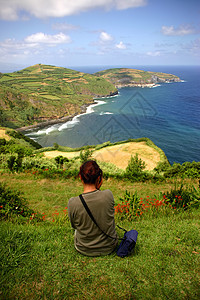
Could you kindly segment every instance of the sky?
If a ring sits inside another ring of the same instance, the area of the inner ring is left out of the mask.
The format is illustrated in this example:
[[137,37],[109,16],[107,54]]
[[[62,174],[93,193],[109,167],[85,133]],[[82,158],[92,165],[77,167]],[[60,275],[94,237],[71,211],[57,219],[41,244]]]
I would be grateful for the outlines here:
[[200,0],[81,0],[0,0],[0,72],[14,68],[27,67],[39,63],[64,67],[83,66],[118,66],[157,65],[200,65]]

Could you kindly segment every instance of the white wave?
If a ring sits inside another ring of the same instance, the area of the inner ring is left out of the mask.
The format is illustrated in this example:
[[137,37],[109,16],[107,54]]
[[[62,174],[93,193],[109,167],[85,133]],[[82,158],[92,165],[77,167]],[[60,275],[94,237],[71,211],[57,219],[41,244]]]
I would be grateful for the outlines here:
[[58,129],[58,131],[62,131],[64,129],[70,128],[74,127],[77,123],[79,123],[78,117],[80,117],[78,116],[80,115],[76,116],[70,121],[68,121],[60,126]]
[[117,97],[119,96],[119,91],[118,94],[110,96],[102,96],[101,99],[107,99]]
[[91,106],[88,106],[85,113],[75,116],[71,121],[68,121],[60,126],[58,129],[58,131],[62,131],[64,129],[70,128],[74,127],[78,122],[79,124],[79,118],[83,116],[84,115],[89,114],[94,112],[94,107],[100,105],[104,104],[107,102],[100,100],[95,100],[95,103],[90,105]]
[[159,84],[157,84],[151,87],[149,88],[154,88],[162,86]]
[[52,126],[46,129],[46,133],[47,135],[52,132],[55,131],[57,131],[57,126],[55,125],[53,126]]
[[79,116],[81,116],[85,114],[89,114],[94,112],[94,109],[93,108],[97,106],[105,104],[107,102],[100,100],[95,100],[95,103],[90,105],[90,106],[87,107],[86,113],[85,113]]
[[51,126],[47,128],[41,129],[35,132],[32,132],[28,134],[25,135],[27,136],[36,136],[45,135],[45,134],[47,135],[52,132],[57,130],[57,126],[55,125],[53,126]]
[[114,113],[108,112],[101,112],[100,115],[107,115],[112,114]]
[[25,135],[30,136],[28,135],[33,136],[35,135],[35,136],[39,135],[43,135],[46,134],[47,129],[40,129],[42,130],[38,130],[38,131],[27,134]]
[[117,96],[119,96],[119,92],[118,94],[111,96],[107,97],[109,98],[119,97]]

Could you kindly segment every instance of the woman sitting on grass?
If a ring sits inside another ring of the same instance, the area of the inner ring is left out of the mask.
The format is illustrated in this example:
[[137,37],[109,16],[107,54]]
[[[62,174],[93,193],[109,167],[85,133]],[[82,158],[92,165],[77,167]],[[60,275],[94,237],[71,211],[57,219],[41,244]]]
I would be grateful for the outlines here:
[[83,193],[82,195],[99,227],[107,234],[113,238],[107,237],[95,224],[91,219],[78,196],[70,198],[68,205],[68,211],[71,224],[75,231],[74,244],[75,242],[75,248],[81,253],[88,256],[98,256],[110,254],[115,248],[117,244],[117,235],[115,230],[114,209],[114,200],[112,192],[108,189],[103,191],[99,190],[102,184],[103,178],[103,174],[97,163],[91,160],[84,163],[80,168],[79,176],[83,184]]

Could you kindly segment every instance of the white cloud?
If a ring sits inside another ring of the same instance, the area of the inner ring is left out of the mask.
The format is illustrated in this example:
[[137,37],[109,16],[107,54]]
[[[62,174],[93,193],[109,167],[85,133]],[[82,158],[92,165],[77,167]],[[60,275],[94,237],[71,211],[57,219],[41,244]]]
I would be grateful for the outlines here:
[[150,51],[146,53],[148,56],[154,56],[152,57],[160,56],[161,55],[160,51],[156,51],[152,52]]
[[34,34],[29,36],[25,38],[25,42],[30,43],[34,43],[54,44],[52,45],[57,44],[70,43],[71,41],[70,37],[69,36],[62,33],[61,33],[54,35],[48,35],[41,32]]
[[100,42],[103,43],[111,42],[113,39],[113,37],[109,34],[107,32],[103,31],[102,33],[101,31],[100,38]]
[[174,28],[174,26],[162,26],[162,27],[161,31],[163,35],[172,36],[182,36],[192,34],[196,33],[195,32],[195,31],[191,26],[187,25],[188,26],[184,25],[180,25],[178,28]]
[[130,8],[138,7],[146,5],[147,0],[89,0],[77,0],[73,1],[67,0],[31,0],[0,0],[0,18],[6,20],[16,20],[21,16],[21,12],[30,14],[38,18],[55,17],[62,17],[72,15],[83,12],[99,8],[109,10],[113,9],[122,10]]
[[120,43],[115,45],[117,47],[115,48],[122,49],[126,49],[126,46],[121,40]]
[[53,24],[52,28],[55,30],[64,31],[70,31],[77,30],[81,27],[75,25],[64,23],[57,23]]
[[147,3],[147,1],[145,0],[123,0],[125,1],[121,0],[117,0],[116,2],[115,0],[116,6],[116,7],[118,10],[122,10],[130,8],[137,7],[145,6]]
[[[26,37],[24,40],[9,39],[3,40],[5,41],[0,42],[0,55],[1,59],[7,58],[7,59],[15,57],[21,57],[22,60],[25,56],[33,56],[42,54],[46,56],[51,53],[53,54],[56,50],[60,50],[62,46],[66,47],[65,45],[71,42],[71,40],[69,36],[62,33],[61,33],[54,35],[48,35],[41,32]],[[55,50],[52,50],[53,45]],[[51,46],[51,50],[50,49]]]

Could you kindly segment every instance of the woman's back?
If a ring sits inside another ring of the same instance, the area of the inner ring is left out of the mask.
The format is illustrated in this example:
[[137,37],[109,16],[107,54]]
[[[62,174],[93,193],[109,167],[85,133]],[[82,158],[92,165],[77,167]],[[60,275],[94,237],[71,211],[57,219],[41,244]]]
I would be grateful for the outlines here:
[[70,199],[68,205],[68,210],[69,216],[72,226],[75,230],[75,236],[74,240],[76,249],[83,254],[90,256],[94,256],[105,255],[111,253],[115,248],[117,243],[117,235],[115,230],[114,211],[114,200],[112,192],[109,190],[99,191],[101,190],[96,190],[89,192],[82,194],[97,223],[101,229],[109,235],[116,239],[112,239],[103,234],[101,230],[96,226],[89,216],[82,203],[79,196]]

